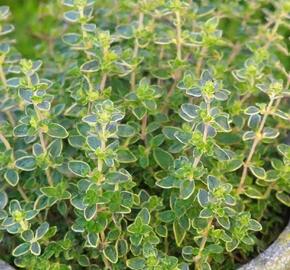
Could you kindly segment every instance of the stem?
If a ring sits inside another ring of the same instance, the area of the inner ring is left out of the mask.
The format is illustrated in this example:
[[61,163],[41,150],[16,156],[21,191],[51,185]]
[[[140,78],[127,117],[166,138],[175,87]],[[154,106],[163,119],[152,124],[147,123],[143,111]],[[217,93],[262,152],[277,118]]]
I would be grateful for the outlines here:
[[12,126],[15,126],[16,124],[14,119],[10,111],[5,111],[5,113],[7,117],[8,120]]
[[181,29],[181,23],[180,12],[178,11],[175,12],[176,20],[176,42],[177,58],[178,60],[182,60],[182,46]]
[[[7,88],[7,84],[6,77],[4,72],[2,63],[4,62],[3,56],[0,60],[1,61],[0,68],[0,78],[5,88]],[[15,122],[13,117],[10,111],[6,111],[5,113],[8,119],[12,126],[15,126]]]
[[195,264],[196,262],[195,266],[197,270],[201,269],[200,268],[200,260],[202,256],[202,253],[205,247],[208,237],[209,232],[211,228],[213,222],[213,218],[210,218],[208,222],[207,226],[204,232],[203,231],[203,236],[199,250],[198,254],[195,258]]
[[282,21],[281,18],[278,18],[275,23],[273,27],[271,32],[270,37],[267,42],[264,46],[265,49],[267,49],[270,45],[273,40],[272,40],[280,25]]
[[161,109],[162,112],[167,113],[168,108],[167,107],[167,106],[169,102],[170,97],[172,96],[176,87],[178,80],[179,79],[175,78],[173,83],[170,88],[165,98],[163,107]]
[[[203,142],[206,143],[206,141],[208,134],[208,125],[206,124],[204,128],[203,135]],[[197,166],[199,163],[201,159],[202,155],[201,153],[200,155],[195,158],[193,163],[193,167],[197,167]],[[210,111],[210,103],[208,102],[206,102],[207,108],[207,112],[209,115]]]
[[107,78],[107,74],[105,72],[102,76],[100,86],[100,91],[102,92],[104,90],[106,83]]
[[29,199],[20,185],[19,186],[18,184],[17,189],[21,196],[27,204],[29,201]]
[[[104,135],[105,131],[104,133],[104,126],[102,126],[101,146],[101,150],[102,152],[105,151],[106,145],[106,139]],[[101,174],[102,173],[103,165],[103,160],[99,158],[98,159],[98,170]]]
[[228,67],[231,64],[239,53],[242,47],[241,44],[237,43],[233,46],[233,48],[231,54],[229,56],[227,63]]
[[203,64],[205,55],[208,49],[206,48],[208,47],[202,47],[199,60],[198,61],[196,67],[196,75],[199,76],[200,76],[201,71]]
[[270,114],[272,105],[273,105],[274,100],[275,99],[271,98],[269,103],[268,104],[264,115],[259,127],[252,145],[246,161],[244,164],[242,175],[237,191],[238,196],[243,190],[243,187],[246,179],[249,166],[256,149],[256,148],[259,143],[261,139],[261,134],[263,130],[265,123],[269,114]]
[[1,61],[0,68],[0,78],[5,88],[7,87],[7,83],[5,74],[3,68],[4,57],[2,56],[0,60]]
[[[130,82],[131,88],[131,90],[132,92],[135,88],[136,82],[136,66],[134,66],[134,68],[131,74]],[[134,59],[135,61],[138,56],[139,47],[138,38],[135,38],[134,48],[133,53],[133,61]],[[143,28],[144,18],[144,13],[140,12],[139,14],[138,23],[137,31],[141,30]]]
[[142,119],[141,128],[141,138],[144,142],[146,145],[146,130],[148,117],[146,113]]
[[[160,48],[159,59],[159,63],[162,63],[162,60],[164,56],[164,46],[161,46]],[[157,85],[160,86],[161,86],[162,82],[163,81],[159,78],[157,82]],[[161,64],[160,67],[161,69]]]
[[4,135],[0,132],[0,139],[3,143],[6,149],[9,150],[11,149],[11,146],[9,142]]
[[[10,150],[11,149],[11,145],[10,144],[4,135],[0,132],[0,139],[3,143],[5,146],[7,150]],[[29,199],[22,188],[21,187],[19,184],[17,187],[17,189],[21,196],[24,200],[25,202],[29,202]]]
[[[213,221],[213,218],[210,218],[208,222],[207,226],[203,234],[203,236],[199,250],[198,254],[195,258],[196,265],[196,269],[200,269],[200,260],[202,256],[202,251],[204,250],[208,237],[209,232]],[[208,125],[206,124],[204,128],[203,135],[203,142],[206,143],[206,141],[208,134]],[[195,158],[193,165],[195,167],[197,166],[201,159],[202,155],[201,153],[199,156]],[[206,106],[208,115],[210,112],[210,102],[208,101],[206,101]]]
[[[112,268],[109,261],[108,260],[105,256],[103,256],[103,260],[105,265],[105,269],[112,269]],[[100,233],[101,241],[104,247],[105,239],[105,235],[104,231]]]
[[[47,153],[47,149],[43,134],[43,133],[40,128],[38,132],[38,133],[40,141],[40,142],[45,153]],[[53,182],[50,172],[49,168],[48,167],[45,171],[45,172],[47,179],[49,185],[52,186],[53,186]],[[36,106],[34,106],[37,116],[39,121],[41,121],[43,118],[40,111],[38,110]]]

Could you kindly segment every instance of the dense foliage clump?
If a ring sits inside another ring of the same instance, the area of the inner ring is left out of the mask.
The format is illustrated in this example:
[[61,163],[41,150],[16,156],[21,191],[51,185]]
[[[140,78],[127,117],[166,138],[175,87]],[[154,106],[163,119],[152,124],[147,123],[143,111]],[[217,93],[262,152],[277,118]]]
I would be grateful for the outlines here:
[[38,270],[93,269],[204,270],[235,269],[271,243],[287,220],[285,208],[290,205],[290,146],[286,144],[290,117],[289,94],[290,77],[287,45],[289,32],[290,4],[287,0],[218,1],[146,0],[56,0],[52,1],[37,1],[36,10],[31,10],[31,16],[37,19],[30,29],[33,59],[21,54],[21,43],[11,21],[9,6],[0,7],[0,192],[0,258],[20,268]]

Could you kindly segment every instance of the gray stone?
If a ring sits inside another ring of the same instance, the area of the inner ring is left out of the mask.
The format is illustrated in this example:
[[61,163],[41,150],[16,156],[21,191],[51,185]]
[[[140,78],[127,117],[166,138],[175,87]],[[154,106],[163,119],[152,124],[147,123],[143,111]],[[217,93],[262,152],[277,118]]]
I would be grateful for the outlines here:
[[290,270],[290,222],[288,225],[280,235],[276,241],[262,253],[254,259],[247,264],[238,269],[239,270]]
[[0,270],[16,270],[14,268],[4,262],[0,260]]

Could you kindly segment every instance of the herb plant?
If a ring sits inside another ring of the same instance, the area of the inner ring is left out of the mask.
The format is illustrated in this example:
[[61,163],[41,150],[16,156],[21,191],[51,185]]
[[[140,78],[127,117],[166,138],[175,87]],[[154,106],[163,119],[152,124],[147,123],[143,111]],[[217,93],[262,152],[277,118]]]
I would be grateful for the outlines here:
[[290,206],[290,197],[289,94],[290,77],[288,60],[290,4],[287,0],[240,1],[124,0],[56,0],[37,2],[35,13],[40,22],[29,29],[38,42],[32,49],[36,57],[32,60],[21,54],[21,39],[17,44],[17,31],[11,23],[9,6],[0,7],[0,206],[0,257],[19,268],[35,270],[103,269],[185,270],[235,269],[264,249],[275,239],[287,220],[285,209]]

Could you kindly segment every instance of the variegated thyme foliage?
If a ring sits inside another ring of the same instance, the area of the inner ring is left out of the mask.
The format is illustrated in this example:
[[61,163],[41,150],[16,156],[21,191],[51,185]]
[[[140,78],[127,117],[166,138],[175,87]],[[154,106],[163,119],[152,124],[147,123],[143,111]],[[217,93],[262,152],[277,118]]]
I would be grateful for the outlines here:
[[[285,209],[290,206],[290,147],[287,143],[290,123],[289,86],[290,82],[289,59],[290,2],[286,0],[217,1],[161,0],[53,0],[49,1],[36,1],[36,10],[31,11],[38,20],[31,29],[31,42],[35,58],[30,60],[25,54],[19,53],[18,32],[11,23],[9,6],[0,6],[0,250],[0,258],[20,268],[32,270],[106,269],[165,270],[231,270],[246,262],[266,247],[277,235],[287,220]],[[28,5],[32,0],[27,1],[21,5]]]

